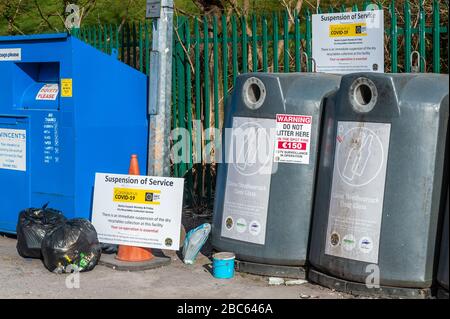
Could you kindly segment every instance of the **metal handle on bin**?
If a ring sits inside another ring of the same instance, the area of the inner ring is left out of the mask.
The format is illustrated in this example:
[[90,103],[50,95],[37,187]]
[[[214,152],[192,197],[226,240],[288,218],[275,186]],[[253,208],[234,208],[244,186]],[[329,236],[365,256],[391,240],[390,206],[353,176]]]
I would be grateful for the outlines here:
[[302,56],[304,56],[306,61],[306,72],[309,72],[308,67],[309,62],[312,62],[312,67],[313,65],[312,72],[316,73],[317,71],[317,64],[315,59],[313,58],[309,58],[308,54],[306,52],[302,52]]
[[311,61],[313,66],[313,70],[312,72],[316,73],[317,71],[317,64],[315,59],[313,58],[311,58]]
[[[422,57],[418,51],[413,51],[410,56],[411,64],[411,69],[412,73],[418,73],[420,72],[421,62],[423,62],[424,68],[425,73],[426,71],[426,60],[423,56]],[[414,66],[413,61],[415,54],[417,57],[417,64],[415,65]]]
[[309,58],[307,53],[306,52],[302,52],[302,56],[306,57],[305,58],[306,72],[308,72],[308,66]]
[[[411,70],[413,73],[417,73],[420,72],[420,61],[421,57],[419,52],[417,51],[413,51],[410,56],[411,66]],[[415,66],[413,62],[414,58],[414,55],[418,56],[417,57],[417,63]]]

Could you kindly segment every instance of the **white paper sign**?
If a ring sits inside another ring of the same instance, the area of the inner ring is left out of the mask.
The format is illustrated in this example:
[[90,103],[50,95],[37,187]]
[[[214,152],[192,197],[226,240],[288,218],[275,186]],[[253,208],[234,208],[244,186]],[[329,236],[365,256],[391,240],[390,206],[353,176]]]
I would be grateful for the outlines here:
[[288,163],[309,164],[311,130],[312,116],[277,114],[276,117],[276,142],[274,160],[275,162]]
[[383,10],[373,10],[371,11],[349,12],[326,14],[315,14],[312,18],[312,54],[316,64],[316,71],[319,72],[343,74],[357,72],[384,72],[384,25]]
[[38,92],[36,96],[36,100],[53,100],[53,101],[57,99],[59,91],[59,85],[57,84],[44,84]]
[[22,130],[8,129],[0,128],[0,169],[4,169],[22,171],[26,171],[26,130]]
[[0,49],[0,61],[21,61],[22,58],[21,53],[21,48],[11,48],[9,49]]
[[141,247],[174,250],[178,250],[180,245],[180,233],[184,183],[184,179],[178,178],[125,175],[97,173],[95,180],[94,198],[92,218],[92,222],[97,231],[100,242]]

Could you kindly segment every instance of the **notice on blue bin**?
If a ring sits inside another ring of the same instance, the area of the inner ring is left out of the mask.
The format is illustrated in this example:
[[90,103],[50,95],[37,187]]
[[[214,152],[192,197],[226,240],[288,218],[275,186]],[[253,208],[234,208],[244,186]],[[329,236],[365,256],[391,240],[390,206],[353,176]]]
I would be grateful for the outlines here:
[[0,49],[0,62],[3,61],[21,61],[22,59],[22,53],[21,48],[8,48],[4,49]]
[[25,130],[10,129],[0,128],[0,169],[14,170],[21,171],[26,171],[26,145],[27,135]]
[[44,84],[38,92],[36,96],[36,100],[53,101],[57,99],[59,92],[59,85],[57,84]]
[[105,243],[171,250],[178,250],[180,245],[180,235],[184,182],[184,178],[175,178],[144,176],[113,174],[97,173],[95,178],[94,199],[92,217],[92,222],[98,234],[99,241]]

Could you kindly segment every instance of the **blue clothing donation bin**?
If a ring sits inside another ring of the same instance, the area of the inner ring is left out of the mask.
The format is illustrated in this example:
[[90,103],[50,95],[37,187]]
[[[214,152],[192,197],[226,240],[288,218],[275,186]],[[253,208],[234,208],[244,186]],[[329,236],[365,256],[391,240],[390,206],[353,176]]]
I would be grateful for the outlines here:
[[43,35],[0,37],[0,232],[14,233],[19,212],[28,207],[40,207],[46,203],[51,207],[63,211],[67,218],[79,217],[90,218],[95,172],[127,173],[130,155],[138,154],[141,165],[146,162],[148,125],[147,110],[147,76],[134,69],[67,34],[47,34]]

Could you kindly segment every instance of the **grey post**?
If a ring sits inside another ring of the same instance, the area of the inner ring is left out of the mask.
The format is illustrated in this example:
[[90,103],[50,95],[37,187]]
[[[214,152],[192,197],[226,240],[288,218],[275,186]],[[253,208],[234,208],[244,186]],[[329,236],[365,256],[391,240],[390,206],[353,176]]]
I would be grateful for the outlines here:
[[172,69],[172,51],[173,29],[173,0],[147,0],[146,18],[156,18],[156,23],[153,24],[153,40],[150,58],[149,105],[148,111],[150,116],[149,121],[148,169],[148,175],[157,176],[170,176],[170,143],[171,121],[171,103]]

